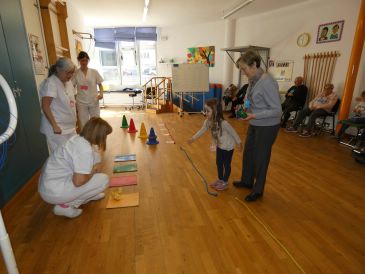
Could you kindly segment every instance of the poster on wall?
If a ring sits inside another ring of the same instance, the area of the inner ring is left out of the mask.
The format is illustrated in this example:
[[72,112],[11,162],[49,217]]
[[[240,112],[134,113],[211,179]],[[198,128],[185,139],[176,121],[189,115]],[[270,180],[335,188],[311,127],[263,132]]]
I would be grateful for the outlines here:
[[43,55],[40,49],[39,41],[39,37],[35,35],[31,34],[30,33],[29,38],[32,58],[34,70],[36,75],[41,75],[45,74],[45,70],[44,63]]
[[82,45],[80,41],[76,39],[75,38],[75,42],[76,54],[77,56],[82,50]]
[[290,81],[292,80],[292,76],[293,70],[294,61],[277,61],[269,60],[269,71],[270,73],[273,77],[275,79],[278,81]]
[[342,33],[344,25],[344,20],[340,21],[339,21],[327,23],[319,25],[317,35],[317,44],[320,43],[332,42],[341,40]]
[[201,63],[202,64],[208,64],[209,67],[214,67],[215,63],[215,46],[209,46],[207,47],[196,47],[188,48],[187,51],[187,62],[191,64]]

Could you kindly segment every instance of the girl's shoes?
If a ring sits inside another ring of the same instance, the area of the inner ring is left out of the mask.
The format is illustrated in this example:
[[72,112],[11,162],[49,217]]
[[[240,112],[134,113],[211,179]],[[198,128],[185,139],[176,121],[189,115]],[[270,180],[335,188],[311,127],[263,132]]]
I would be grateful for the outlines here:
[[209,184],[210,187],[214,188],[221,183],[222,183],[222,181],[218,179],[218,180],[215,181]]
[[228,189],[228,183],[223,181],[219,181],[221,182],[214,187],[214,188],[219,191],[222,191]]

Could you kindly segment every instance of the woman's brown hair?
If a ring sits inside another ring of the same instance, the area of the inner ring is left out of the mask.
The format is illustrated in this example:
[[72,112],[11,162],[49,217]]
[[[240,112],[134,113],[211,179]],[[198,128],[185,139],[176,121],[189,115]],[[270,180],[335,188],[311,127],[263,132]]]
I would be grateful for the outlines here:
[[112,127],[109,125],[110,124],[101,118],[97,117],[92,117],[85,125],[82,130],[80,134],[80,135],[90,142],[91,145],[97,145],[101,150],[105,151],[106,149],[106,141],[107,135],[109,135],[112,131]]

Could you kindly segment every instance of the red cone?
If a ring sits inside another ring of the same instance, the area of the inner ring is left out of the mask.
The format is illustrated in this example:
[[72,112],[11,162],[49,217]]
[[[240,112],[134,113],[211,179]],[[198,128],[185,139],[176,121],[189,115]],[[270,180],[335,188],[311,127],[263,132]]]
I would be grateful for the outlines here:
[[139,130],[136,130],[134,122],[132,118],[130,120],[129,130],[128,128],[128,133],[135,133]]

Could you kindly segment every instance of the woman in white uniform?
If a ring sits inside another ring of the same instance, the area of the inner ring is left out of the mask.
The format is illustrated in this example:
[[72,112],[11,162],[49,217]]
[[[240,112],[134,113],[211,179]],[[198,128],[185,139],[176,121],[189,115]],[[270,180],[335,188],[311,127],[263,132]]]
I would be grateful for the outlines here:
[[51,153],[60,145],[64,144],[71,137],[76,134],[76,102],[74,92],[74,88],[70,80],[72,77],[75,70],[75,66],[69,58],[60,58],[49,70],[48,78],[43,81],[40,86],[41,105],[42,109],[41,124],[40,132],[46,135],[49,148]]
[[101,199],[105,197],[103,192],[108,185],[109,179],[107,175],[100,172],[100,158],[96,152],[98,150],[105,151],[107,135],[112,132],[112,128],[105,120],[95,117],[89,120],[81,131],[80,135],[76,135],[71,138],[62,146],[58,147],[56,151],[50,156],[43,167],[39,181],[38,190],[42,199],[48,203],[55,205],[53,211],[55,215],[63,216],[74,218],[80,215],[82,211],[79,206],[90,201]]
[[[81,51],[78,56],[78,60],[80,65],[80,68],[76,70],[75,74],[72,80],[73,84],[77,87],[77,97],[76,95],[78,115],[81,129],[85,124],[91,117],[100,117],[99,100],[103,98],[103,88],[102,84],[103,79],[100,75],[96,69],[88,68],[88,64],[90,59],[87,53],[83,51]],[[97,86],[100,88],[98,93]]]

